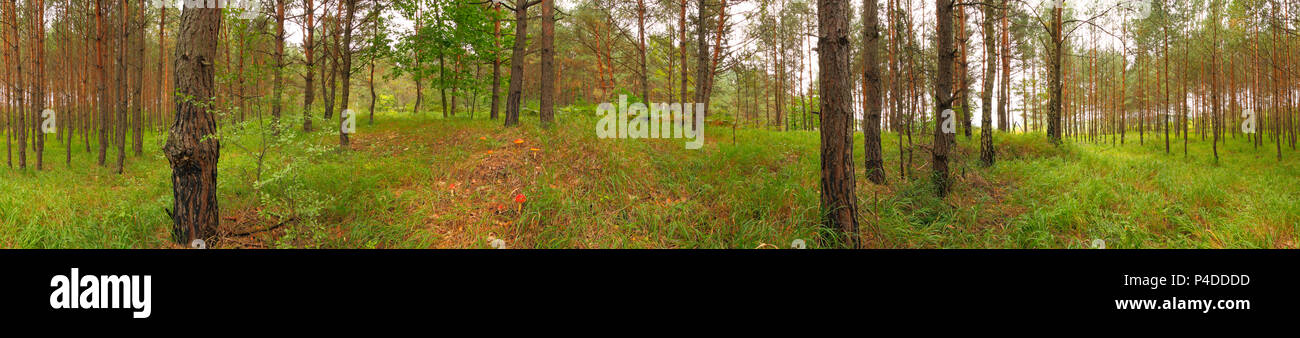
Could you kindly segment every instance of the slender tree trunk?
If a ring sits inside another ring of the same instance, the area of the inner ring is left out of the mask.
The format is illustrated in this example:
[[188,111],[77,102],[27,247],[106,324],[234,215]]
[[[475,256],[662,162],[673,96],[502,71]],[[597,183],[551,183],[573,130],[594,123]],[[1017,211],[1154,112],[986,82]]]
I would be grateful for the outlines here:
[[1219,160],[1218,145],[1220,137],[1220,127],[1219,118],[1221,107],[1218,79],[1220,75],[1218,61],[1218,9],[1211,9],[1211,16],[1215,21],[1211,23],[1213,33],[1210,41],[1213,45],[1211,52],[1211,64],[1210,62],[1211,71],[1207,75],[1214,79],[1210,82],[1211,91],[1211,101],[1212,114],[1211,118],[1212,128],[1212,150],[1216,164]]
[[[449,118],[450,115],[454,115],[448,109],[447,80],[447,76],[445,64],[445,55],[441,52],[438,53],[439,71],[439,79],[438,84],[440,96],[440,104],[444,119]],[[454,101],[452,109],[454,111]]]
[[1162,56],[1164,64],[1164,68],[1165,78],[1163,83],[1164,91],[1164,114],[1162,117],[1163,128],[1165,133],[1165,145],[1166,155],[1170,154],[1171,149],[1170,144],[1170,135],[1169,131],[1170,127],[1169,120],[1172,116],[1172,112],[1170,111],[1169,92],[1169,82],[1171,82],[1171,76],[1169,69],[1168,38],[1167,27],[1162,27],[1163,37],[1163,49]]
[[1063,100],[1062,63],[1064,48],[1064,43],[1062,27],[1062,8],[1058,7],[1051,10],[1050,36],[1052,50],[1048,53],[1051,60],[1048,67],[1050,87],[1047,128],[1048,140],[1054,144],[1061,144],[1061,122],[1063,107]]
[[44,141],[45,137],[40,127],[40,115],[46,108],[45,60],[45,33],[44,16],[45,8],[43,0],[35,0],[33,10],[34,46],[35,78],[33,82],[34,86],[33,101],[33,124],[36,162],[35,166],[36,170],[43,170]]
[[126,55],[128,47],[129,34],[128,27],[128,4],[124,2],[119,4],[119,18],[120,29],[117,42],[117,67],[115,92],[117,101],[115,125],[117,129],[115,142],[118,149],[116,172],[123,175],[126,155],[126,143],[128,108],[127,79],[128,75]]
[[374,117],[377,99],[374,79],[375,69],[375,57],[371,56],[369,60],[369,72],[367,81],[370,94],[368,124],[374,126]]
[[[315,91],[314,86],[316,62],[314,53],[316,48],[314,39],[315,25],[315,7],[314,0],[304,0],[304,5],[305,25],[302,27],[304,35],[304,43],[303,48],[305,56],[305,69],[303,93],[304,98],[303,105],[303,132],[311,132],[313,128],[312,123],[311,108],[315,99]],[[417,97],[417,110],[418,108],[418,95]]]
[[273,58],[275,63],[273,71],[273,96],[271,99],[271,104],[272,128],[274,133],[279,134],[279,123],[282,111],[282,106],[284,87],[283,70],[285,66],[284,60],[285,48],[285,39],[286,35],[284,26],[286,17],[285,4],[285,0],[275,0],[275,21],[276,25],[273,39],[273,43],[275,47]]
[[983,86],[981,96],[981,109],[982,113],[981,126],[981,162],[985,167],[995,165],[995,151],[993,141],[993,124],[992,117],[993,105],[992,101],[994,81],[996,74],[997,51],[994,37],[997,33],[993,26],[994,14],[993,5],[985,3],[981,7],[983,11],[983,18],[982,31],[985,54]]
[[512,50],[510,79],[506,107],[506,114],[504,125],[508,127],[515,126],[519,124],[524,76],[523,66],[527,42],[527,14],[528,0],[516,0],[515,11],[516,28],[514,45]]
[[[640,61],[640,90],[643,102],[650,103],[648,85],[647,50],[645,39],[645,21],[646,9],[644,0],[637,0],[638,29],[639,45],[638,49]],[[542,19],[552,21],[549,25],[553,26],[553,20],[552,15],[548,15],[544,13]],[[551,6],[544,4],[543,11],[550,11],[546,8]],[[551,40],[553,40],[553,27],[552,29]],[[548,42],[543,42],[544,46]],[[546,0],[550,2],[554,0]],[[546,95],[544,90],[543,95]],[[545,53],[545,46],[543,49]]]
[[965,6],[961,5],[955,5],[954,9],[957,13],[957,19],[955,26],[957,32],[956,43],[958,43],[957,80],[959,87],[956,95],[961,108],[959,110],[961,121],[961,127],[964,135],[968,141],[972,138],[972,118],[973,112],[970,106],[970,95],[971,89],[968,58],[968,42],[969,36],[966,25],[967,19]]
[[144,5],[137,5],[135,17],[135,24],[131,27],[138,31],[133,34],[134,37],[135,61],[131,63],[134,69],[132,104],[131,110],[133,115],[133,148],[135,157],[143,157],[143,129],[144,125],[143,114],[143,94],[145,47],[145,28],[146,26]]
[[709,54],[709,46],[707,39],[709,29],[708,22],[707,7],[703,0],[698,0],[697,6],[696,47],[696,56],[695,97],[694,102],[704,104],[705,111],[696,118],[703,118],[707,117],[708,107],[708,97],[712,84],[710,83]]
[[955,138],[955,134],[949,134],[945,132],[943,125],[946,118],[952,118],[951,114],[952,100],[950,96],[952,92],[953,71],[956,57],[956,50],[953,40],[953,17],[952,12],[954,5],[953,0],[936,0],[937,32],[937,40],[938,62],[936,67],[935,86],[935,115],[936,122],[932,147],[932,179],[938,196],[942,197],[947,195],[949,189],[948,166],[948,149],[952,138]]
[[15,81],[17,90],[9,93],[14,96],[15,101],[14,109],[18,118],[18,122],[14,128],[10,129],[17,134],[17,138],[19,165],[19,169],[26,169],[27,128],[27,123],[24,99],[23,70],[23,64],[22,55],[20,47],[21,43],[21,35],[19,29],[19,24],[16,13],[18,9],[18,5],[16,0],[11,0],[11,4],[9,14],[14,40],[11,46],[17,62],[14,62],[16,80]]
[[[13,138],[14,134],[13,115],[15,95],[16,87],[12,70],[13,69],[7,66],[17,64],[12,60],[18,56],[11,54],[9,49],[4,49],[5,77],[6,90],[4,111],[5,115],[6,155],[8,168],[13,168]],[[4,12],[12,14],[16,5],[16,1],[4,2]],[[10,39],[9,32],[5,31],[3,34],[7,44]],[[5,25],[13,25],[10,27],[16,27],[16,21],[6,21]],[[10,15],[2,18],[0,20],[8,20],[17,16]],[[15,28],[14,33],[18,32]]]
[[1009,16],[1010,0],[1003,0],[1001,4],[1003,6],[1001,14],[1001,50],[1002,78],[1001,89],[999,97],[999,130],[1006,132],[1011,131],[1010,95],[1011,80],[1010,55],[1011,54],[1009,20]]
[[[555,79],[556,73],[554,64],[555,48],[554,44],[555,36],[554,25],[555,21],[554,8],[554,0],[541,0],[541,7],[541,51],[540,98],[539,107],[540,123],[543,128],[550,128],[554,123],[554,103]],[[643,62],[641,66],[644,74],[644,50],[642,51]],[[645,91],[645,82],[643,77],[642,88]],[[648,99],[643,96],[643,100]]]
[[[164,116],[167,100],[170,96],[166,89],[165,77],[166,45],[166,20],[167,6],[160,6],[159,24],[158,28],[159,32],[158,42],[159,48],[157,70],[157,89],[156,110],[153,116],[157,117]],[[156,124],[151,124],[151,129],[157,130]]]
[[[351,48],[352,37],[354,25],[356,8],[355,7],[356,0],[343,0],[343,6],[345,6],[346,15],[341,19],[345,21],[345,25],[343,33],[344,37],[338,48],[342,50],[340,54],[342,61],[340,72],[342,76],[342,100],[340,104],[340,109],[347,110],[350,108],[350,96],[353,54]],[[348,133],[340,132],[340,145],[341,149],[347,149],[350,141]],[[340,117],[340,128],[342,129],[347,123],[348,119]],[[354,112],[350,112],[348,117],[353,117]]]
[[494,14],[494,40],[493,61],[492,65],[493,71],[493,75],[491,89],[490,120],[496,120],[499,115],[501,75],[501,22],[500,18],[501,12],[501,4],[493,4]]
[[680,103],[686,104],[687,100],[688,77],[689,75],[688,69],[687,42],[687,23],[686,16],[688,4],[687,0],[681,0],[681,7],[679,19],[680,34],[679,39],[679,48],[681,64]]
[[[369,56],[369,71],[367,83],[369,88],[370,96],[368,124],[374,126],[374,117],[377,99],[374,79],[375,69],[375,60],[378,56],[373,53],[378,50],[379,32],[380,26],[376,23],[371,25],[372,32],[371,37],[372,42],[371,47],[372,52]],[[372,13],[366,17],[372,19],[379,14],[373,11],[377,11],[381,8],[377,0],[372,0]]]
[[175,87],[184,100],[177,100],[175,117],[164,150],[172,170],[173,196],[173,239],[179,243],[190,243],[196,239],[208,239],[215,235],[219,214],[217,195],[217,171],[220,149],[219,138],[211,137],[216,131],[216,120],[209,109],[214,92],[215,71],[214,67],[221,16],[221,9],[192,8],[187,6],[183,9],[175,63]]
[[[65,147],[65,166],[71,169],[71,151],[73,147],[73,135],[75,134],[76,120],[76,116],[74,106],[80,97],[80,92],[77,83],[78,76],[85,76],[79,74],[72,55],[72,30],[65,30],[63,36],[64,46],[64,53],[63,57],[65,64],[66,78],[65,76],[66,93],[62,110],[66,113],[68,117],[64,132],[66,140],[64,143]],[[62,3],[62,15],[69,17],[73,17],[70,11],[71,1],[66,1]],[[84,59],[81,60],[84,64]]]
[[[415,83],[416,96],[412,114],[422,113],[420,109],[423,99],[423,89],[422,58],[423,57],[418,48],[413,51],[413,57],[416,71],[411,74]],[[422,24],[423,12],[423,2],[416,2],[415,30],[417,33],[423,28]]]
[[[880,45],[879,20],[879,9],[876,0],[866,0],[863,11],[864,25],[863,33],[864,69],[864,86],[863,93],[866,103],[865,117],[863,121],[864,139],[865,168],[868,179],[875,184],[884,184],[886,179],[883,164],[881,144],[881,126],[882,90],[878,56]],[[851,110],[848,113],[850,121],[853,114]],[[826,76],[825,71],[821,76]],[[824,113],[827,108],[822,108]]]

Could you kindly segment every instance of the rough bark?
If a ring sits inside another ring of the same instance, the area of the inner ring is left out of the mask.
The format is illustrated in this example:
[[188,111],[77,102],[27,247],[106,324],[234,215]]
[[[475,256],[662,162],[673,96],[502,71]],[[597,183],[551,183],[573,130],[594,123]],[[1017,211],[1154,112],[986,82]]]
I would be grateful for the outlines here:
[[936,122],[932,147],[932,180],[938,196],[943,198],[948,192],[949,188],[948,165],[948,150],[951,140],[955,138],[955,134],[947,134],[941,126],[944,118],[943,112],[951,109],[953,103],[951,97],[954,65],[956,56],[956,50],[953,43],[953,0],[936,0],[937,38],[938,63],[936,68],[935,85],[935,109],[934,114]]
[[[640,88],[641,98],[643,102],[650,102],[648,86],[647,48],[645,40],[645,21],[646,9],[644,0],[637,0],[638,27],[639,45],[638,49],[640,62]],[[551,20],[551,16],[544,13],[543,20]],[[543,10],[547,12],[548,5],[544,4]],[[547,0],[547,2],[552,2],[552,0]],[[545,46],[543,50],[545,53]]]
[[707,41],[708,33],[709,29],[708,22],[707,8],[704,0],[698,0],[697,5],[696,48],[696,69],[694,95],[694,103],[704,103],[705,112],[696,118],[702,118],[707,117],[708,105],[708,92],[711,87],[709,72],[709,45]]
[[304,38],[305,70],[303,114],[303,132],[312,132],[312,123],[311,108],[315,99],[315,93],[314,86],[316,61],[315,60],[315,43],[314,39],[315,25],[315,9],[314,0],[304,0],[305,12],[305,24],[302,28],[304,32]]
[[[156,110],[153,116],[163,116],[166,106],[167,98],[170,96],[166,90],[165,75],[166,46],[165,42],[166,34],[166,20],[167,6],[161,6],[160,11],[158,28],[159,32],[158,42],[159,48],[157,70],[157,84],[158,96],[156,102]],[[151,124],[152,129],[157,124]]]
[[[353,54],[351,46],[356,8],[356,0],[344,0],[343,4],[346,13],[342,20],[346,21],[343,33],[344,37],[338,48],[341,49],[340,55],[342,59],[340,72],[342,76],[342,85],[341,83],[342,96],[340,104],[340,108],[344,110],[349,109]],[[345,149],[348,147],[350,142],[348,133],[340,132],[340,148]],[[340,118],[340,130],[346,125],[348,119],[344,118]],[[350,117],[354,117],[355,113],[351,113]]]
[[879,9],[876,0],[866,0],[863,12],[864,24],[863,34],[864,52],[864,85],[863,94],[866,100],[865,116],[863,120],[864,139],[865,169],[867,177],[870,181],[876,184],[884,184],[886,179],[883,164],[881,144],[881,113],[883,101],[883,96],[879,66],[880,35],[879,30]]
[[35,0],[33,9],[34,45],[35,63],[34,76],[33,111],[32,131],[34,132],[35,154],[36,161],[35,166],[36,170],[43,170],[44,141],[45,137],[40,128],[40,114],[46,109],[46,98],[44,48],[45,38],[44,15],[45,9],[43,0]]
[[99,141],[98,158],[98,165],[102,166],[106,165],[107,150],[109,146],[108,127],[108,102],[106,82],[108,78],[107,68],[105,64],[105,46],[107,35],[103,22],[104,0],[97,0],[96,5],[96,68],[98,76],[97,81],[97,100],[96,105],[98,108],[98,137]]
[[848,19],[851,15],[849,2],[845,0],[818,0],[818,20],[820,29],[818,39],[820,74],[819,78],[822,94],[820,105],[821,139],[821,190],[820,199],[825,226],[841,231],[846,247],[855,248],[859,246],[853,153],[853,106],[850,54]]
[[[11,128],[11,132],[17,133],[17,144],[19,164],[20,169],[26,169],[26,159],[27,137],[28,132],[26,129],[27,123],[26,118],[27,112],[22,108],[25,106],[22,80],[23,76],[23,62],[21,58],[20,44],[21,38],[16,12],[18,7],[16,0],[11,0],[9,15],[10,23],[13,33],[14,41],[11,45],[13,54],[18,62],[14,62],[16,79],[15,79],[17,91],[11,91],[9,94],[14,96],[15,103],[14,108],[18,118],[18,122],[15,128]],[[103,161],[101,158],[101,165]]]
[[527,36],[527,7],[530,6],[528,0],[516,0],[515,11],[516,28],[514,44],[512,50],[510,79],[506,107],[506,114],[504,125],[508,127],[518,125],[519,123],[524,77],[523,65],[526,52]]
[[997,51],[994,37],[997,33],[994,29],[993,21],[994,17],[992,4],[985,4],[981,6],[983,13],[983,21],[982,28],[985,56],[983,86],[981,96],[981,109],[982,113],[981,126],[981,163],[985,166],[992,166],[995,162],[995,151],[993,143],[992,99],[994,82],[996,74]]
[[499,19],[501,10],[501,4],[494,4],[493,7],[496,12],[497,17],[494,21],[494,40],[493,61],[492,65],[493,73],[491,88],[490,119],[495,120],[499,117],[501,72],[501,59],[500,55],[501,49],[501,20]]
[[1062,34],[1062,8],[1058,7],[1051,10],[1050,36],[1051,42],[1049,54],[1050,58],[1048,72],[1050,89],[1047,122],[1047,135],[1050,142],[1054,144],[1061,144],[1061,120],[1063,107],[1062,58],[1064,41]]
[[206,239],[214,236],[218,224],[217,171],[220,148],[220,139],[211,136],[216,132],[216,123],[212,111],[215,74],[214,63],[217,51],[217,37],[221,21],[221,9],[194,8],[186,6],[182,13],[175,59],[174,83],[180,97],[176,102],[175,116],[164,151],[171,167],[174,199],[173,206],[173,239],[179,243],[185,244],[197,239]]
[[681,63],[680,84],[680,103],[687,103],[688,78],[689,74],[688,70],[687,43],[687,23],[686,16],[688,4],[687,0],[681,0],[681,4],[679,20],[679,51]]
[[143,91],[145,48],[145,17],[143,5],[137,5],[133,29],[137,30],[132,34],[135,53],[134,60],[131,64],[133,68],[132,93],[131,111],[133,116],[132,120],[133,136],[132,140],[135,157],[143,157]]
[[274,39],[275,50],[273,57],[275,64],[273,68],[273,96],[271,100],[272,129],[278,134],[278,127],[282,111],[282,104],[284,88],[283,69],[285,66],[284,60],[285,48],[285,30],[284,26],[286,17],[285,6],[285,0],[275,0],[275,9],[276,13],[274,18],[276,23]]
[[129,97],[127,92],[127,66],[126,53],[128,46],[129,35],[128,24],[128,4],[124,2],[119,4],[119,19],[120,28],[117,43],[117,83],[115,87],[116,98],[116,114],[117,118],[114,122],[117,129],[115,142],[118,148],[116,173],[123,174],[124,170],[126,153],[127,115]]
[[955,95],[957,96],[957,103],[960,104],[960,108],[957,112],[960,116],[961,129],[968,141],[972,138],[972,118],[973,112],[971,108],[970,101],[971,84],[969,72],[968,43],[969,36],[966,25],[967,21],[967,17],[966,10],[964,5],[955,5],[956,17],[955,27],[957,34],[955,41],[958,45],[957,77],[956,81],[959,86]]
[[542,0],[541,7],[542,23],[540,41],[541,47],[540,100],[539,105],[540,125],[544,128],[550,128],[554,123],[554,105],[555,77],[556,73],[554,64],[555,48],[554,44],[555,32],[554,0]]
[[1011,113],[1009,112],[1010,102],[1011,72],[1010,68],[1011,48],[1009,24],[1009,16],[1010,0],[1002,0],[1001,25],[1001,63],[1002,67],[1001,78],[1001,88],[999,98],[999,109],[998,130],[1006,132],[1011,131],[1012,126],[1011,121]]

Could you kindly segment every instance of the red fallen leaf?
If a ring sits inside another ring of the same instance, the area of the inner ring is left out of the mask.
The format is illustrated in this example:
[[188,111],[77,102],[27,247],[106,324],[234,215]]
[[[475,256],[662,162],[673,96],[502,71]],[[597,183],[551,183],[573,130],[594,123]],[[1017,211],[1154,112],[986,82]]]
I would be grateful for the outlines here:
[[518,203],[525,203],[527,200],[525,195],[524,194],[520,194],[515,197],[515,201]]

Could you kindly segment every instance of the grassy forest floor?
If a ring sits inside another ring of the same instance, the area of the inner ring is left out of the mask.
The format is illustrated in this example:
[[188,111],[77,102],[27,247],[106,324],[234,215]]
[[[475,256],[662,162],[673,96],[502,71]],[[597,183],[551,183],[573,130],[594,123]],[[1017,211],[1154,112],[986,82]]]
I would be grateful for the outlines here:
[[[536,116],[525,116],[522,127],[506,128],[486,119],[416,117],[403,113],[382,114],[371,127],[362,116],[350,151],[339,152],[337,133],[284,131],[279,136],[263,135],[256,124],[223,126],[219,181],[222,238],[211,245],[218,248],[486,248],[491,238],[500,238],[513,248],[736,248],[787,247],[797,238],[818,247],[819,134],[739,129],[734,145],[729,127],[708,127],[704,150],[684,150],[683,140],[596,140],[594,118],[560,115],[560,126],[550,131],[538,129]],[[1075,141],[1058,148],[1049,145],[1041,134],[997,134],[998,164],[990,169],[978,167],[978,134],[970,140],[960,135],[953,192],[946,200],[933,197],[927,179],[899,179],[898,135],[883,136],[888,185],[874,186],[861,175],[861,134],[857,135],[859,208],[867,246],[882,248],[1087,248],[1094,239],[1104,239],[1108,248],[1296,248],[1300,217],[1300,160],[1287,148],[1280,163],[1272,147],[1255,150],[1244,138],[1229,139],[1216,164],[1207,143],[1194,139],[1185,158],[1178,139],[1171,155],[1164,154],[1163,139],[1140,146],[1132,133],[1124,146],[1096,145]],[[128,156],[125,176],[113,173],[114,149],[107,167],[99,167],[79,136],[74,141],[72,168],[63,164],[64,143],[48,140],[46,171],[0,168],[0,248],[170,248],[170,169],[160,151],[165,134],[147,136],[144,157]],[[928,155],[917,149],[909,177],[928,178]],[[517,194],[525,194],[527,203],[515,203]]]

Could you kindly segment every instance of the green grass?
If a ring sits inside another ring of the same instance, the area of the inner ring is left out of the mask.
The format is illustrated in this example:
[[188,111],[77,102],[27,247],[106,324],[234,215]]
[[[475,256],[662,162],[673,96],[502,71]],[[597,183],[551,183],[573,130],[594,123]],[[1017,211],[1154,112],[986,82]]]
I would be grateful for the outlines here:
[[[560,124],[552,130],[538,129],[536,116],[525,116],[522,127],[506,128],[486,119],[442,118],[380,113],[373,127],[360,119],[352,150],[338,152],[337,133],[286,130],[278,136],[262,135],[257,124],[224,124],[218,188],[224,236],[213,245],[222,248],[486,248],[490,237],[504,239],[512,248],[731,248],[788,247],[795,238],[820,247],[818,132],[739,129],[734,138],[727,127],[709,127],[704,150],[685,150],[682,140],[597,140],[594,133],[595,119],[578,113],[560,115]],[[998,134],[999,163],[990,169],[978,166],[978,134],[971,141],[961,136],[953,165],[954,192],[945,199],[935,198],[928,180],[928,154],[917,148],[906,180],[899,177],[898,136],[886,133],[883,142],[888,185],[874,186],[861,174],[861,134],[857,148],[859,216],[872,248],[1085,248],[1094,239],[1105,239],[1109,248],[1295,248],[1300,214],[1299,159],[1287,148],[1280,163],[1271,147],[1256,150],[1244,139],[1229,139],[1214,162],[1208,143],[1194,139],[1185,158],[1178,139],[1171,155],[1164,154],[1163,141],[1115,146],[1072,141],[1058,148],[1046,143],[1042,134]],[[170,170],[160,151],[164,135],[147,136],[144,157],[128,156],[125,176],[113,173],[114,151],[108,167],[99,167],[78,136],[74,141],[72,167],[64,165],[62,141],[48,140],[45,171],[0,168],[0,248],[169,248]],[[259,151],[265,136],[267,148],[259,169]],[[513,202],[518,193],[527,196],[526,204]],[[928,143],[928,136],[915,135],[917,144]]]

